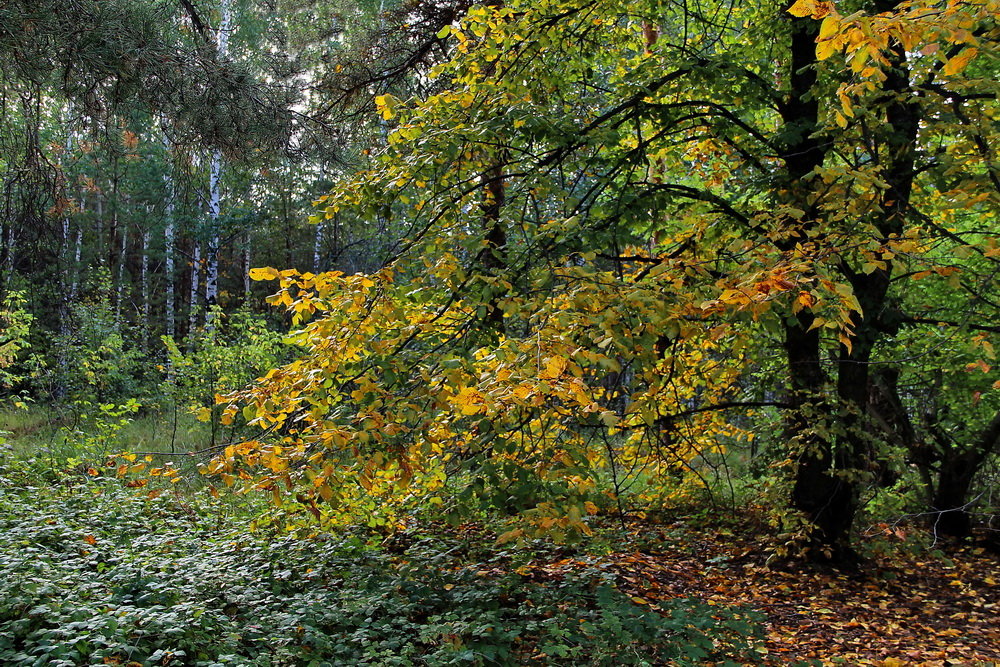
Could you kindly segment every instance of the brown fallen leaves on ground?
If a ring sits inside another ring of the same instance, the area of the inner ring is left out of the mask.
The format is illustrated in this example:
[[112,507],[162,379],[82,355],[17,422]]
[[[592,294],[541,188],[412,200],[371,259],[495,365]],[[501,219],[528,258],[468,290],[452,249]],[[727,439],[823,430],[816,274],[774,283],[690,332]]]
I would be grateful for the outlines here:
[[[685,531],[659,530],[662,540],[643,539],[644,547],[625,550],[597,559],[618,573],[621,588],[642,603],[681,597],[698,599],[721,606],[747,605],[765,616],[766,641],[761,648],[768,664],[783,665],[801,662],[826,665],[927,666],[1000,664],[1000,555],[975,546],[908,549],[901,545],[884,556],[863,562],[855,571],[847,572],[803,564],[774,568],[766,566],[767,551],[753,536],[726,530]],[[536,574],[564,572],[575,565],[594,565],[594,559],[568,559],[531,565]]]

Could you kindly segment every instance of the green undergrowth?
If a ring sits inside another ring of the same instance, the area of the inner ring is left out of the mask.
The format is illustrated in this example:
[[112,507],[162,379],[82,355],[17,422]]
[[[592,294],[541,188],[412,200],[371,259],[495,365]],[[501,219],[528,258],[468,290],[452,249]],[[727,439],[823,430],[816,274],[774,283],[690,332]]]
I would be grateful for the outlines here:
[[637,604],[617,589],[614,576],[597,566],[541,579],[518,573],[519,564],[545,553],[516,550],[502,551],[485,535],[437,532],[409,533],[386,541],[350,531],[304,539],[247,530],[247,515],[234,512],[228,500],[166,492],[154,499],[139,496],[116,480],[63,477],[59,484],[39,484],[29,465],[10,458],[9,450],[0,457],[0,665],[511,665],[534,661],[543,664],[692,664],[753,661],[754,624],[748,614],[681,599],[653,608]]
[[[183,453],[200,450],[210,445],[210,425],[197,421],[187,410],[167,408],[162,409],[141,407],[134,411],[124,410],[128,403],[106,404],[79,402],[55,409],[50,406],[33,406],[17,409],[0,402],[0,437],[21,457],[43,456],[56,459],[85,454],[101,455],[117,451]],[[84,451],[88,442],[104,451]]]

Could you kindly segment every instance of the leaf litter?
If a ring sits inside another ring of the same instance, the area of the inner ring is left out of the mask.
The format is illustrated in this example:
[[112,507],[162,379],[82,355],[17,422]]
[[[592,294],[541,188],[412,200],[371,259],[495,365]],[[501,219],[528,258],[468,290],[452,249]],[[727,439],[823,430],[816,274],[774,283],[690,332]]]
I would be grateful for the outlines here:
[[638,538],[627,547],[602,556],[578,556],[546,561],[533,561],[518,571],[533,578],[559,577],[576,567],[600,567],[616,575],[621,589],[638,605],[652,605],[678,598],[693,598],[721,607],[743,606],[762,614],[766,639],[758,649],[765,657],[764,664],[869,665],[880,667],[1000,664],[1000,560],[996,552],[975,545],[942,545],[937,549],[908,547],[899,540],[887,553],[870,558],[849,571],[801,563],[769,566],[767,538],[750,533],[671,526],[655,527],[646,522],[630,531]]

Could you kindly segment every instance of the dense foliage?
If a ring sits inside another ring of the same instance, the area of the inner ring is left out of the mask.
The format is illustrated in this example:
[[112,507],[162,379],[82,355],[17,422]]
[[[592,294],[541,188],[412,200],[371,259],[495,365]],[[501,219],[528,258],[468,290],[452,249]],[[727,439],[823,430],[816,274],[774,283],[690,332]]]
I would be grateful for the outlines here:
[[522,513],[531,532],[588,532],[584,517],[620,491],[619,477],[653,479],[654,498],[670,497],[684,478],[700,481],[761,451],[791,510],[781,521],[815,558],[851,559],[851,531],[864,499],[898,483],[924,485],[923,506],[941,532],[967,536],[972,485],[1000,443],[1000,386],[991,374],[999,254],[991,224],[996,215],[996,3],[880,3],[858,8],[805,0],[789,5],[716,3],[703,12],[652,2],[554,0],[475,7],[438,34],[451,40],[451,56],[426,74],[442,81],[440,91],[404,99],[384,94],[374,100],[390,132],[370,168],[341,181],[323,201],[319,221],[347,213],[383,220],[391,201],[405,231],[384,268],[369,275],[258,269],[251,276],[280,283],[270,301],[290,311],[304,355],[231,400],[225,420],[242,418],[279,435],[233,446],[208,469],[228,476],[258,474],[255,486],[275,493],[294,487],[317,516],[368,505],[355,498],[436,493],[443,487],[458,513],[487,507]]
[[[769,504],[778,550],[827,560],[853,561],[858,517],[922,516],[935,534],[965,538],[993,512],[1000,427],[1000,383],[994,375],[999,249],[994,227],[998,200],[995,0],[753,3],[710,2],[697,9],[653,0],[553,0],[482,5],[258,2],[150,2],[77,2],[66,16],[11,2],[0,46],[3,85],[2,156],[0,383],[9,406],[53,405],[48,426],[96,457],[106,455],[133,418],[166,413],[176,433],[179,413],[191,410],[212,426],[180,467],[120,459],[121,473],[177,477],[199,465],[216,491],[264,492],[286,524],[366,525],[390,532],[425,519],[503,523],[501,542],[586,537],[599,515],[636,516],[682,504]],[[304,210],[317,199],[309,229]]]
[[[999,0],[699,0],[508,0],[477,5],[464,0],[13,0],[0,3],[0,663],[31,665],[122,664],[744,664],[779,657],[825,658],[824,647],[851,635],[847,661],[876,655],[860,634],[879,634],[885,666],[908,650],[893,628],[876,629],[898,607],[940,646],[966,631],[968,644],[936,658],[996,658],[995,566],[985,564],[1000,513],[1000,383],[995,370],[1000,318]],[[804,565],[791,556],[852,568],[855,578]],[[824,618],[825,635],[799,623],[806,611]],[[879,604],[830,610],[860,595]]]

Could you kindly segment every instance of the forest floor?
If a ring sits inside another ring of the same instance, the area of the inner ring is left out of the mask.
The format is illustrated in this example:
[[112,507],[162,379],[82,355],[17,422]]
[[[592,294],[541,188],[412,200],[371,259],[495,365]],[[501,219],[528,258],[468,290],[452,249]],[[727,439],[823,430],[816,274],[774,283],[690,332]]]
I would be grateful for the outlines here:
[[[908,547],[908,536],[900,530],[885,526],[870,539],[887,547],[881,555],[871,556],[851,573],[797,563],[786,567],[769,567],[763,536],[744,529],[690,529],[666,526],[656,529],[645,523],[634,532],[642,532],[641,547],[619,551],[601,558],[618,577],[620,587],[637,602],[654,604],[676,598],[694,598],[723,608],[743,605],[762,614],[766,637],[760,649],[768,664],[863,665],[896,666],[1000,665],[1000,555],[982,547],[939,544],[934,546]],[[594,561],[567,559],[531,565],[535,576],[560,576],[575,564],[594,567]]]
[[0,447],[0,664],[218,664],[263,665],[286,664],[502,664],[676,664],[701,665],[728,657],[730,664],[928,666],[1000,664],[1000,554],[983,546],[936,543],[920,530],[887,525],[871,527],[860,541],[864,559],[848,572],[796,562],[774,563],[774,534],[755,512],[667,521],[641,520],[626,526],[598,522],[595,538],[575,546],[544,542],[498,545],[493,531],[476,522],[452,529],[440,523],[415,521],[411,529],[389,535],[346,529],[307,539],[246,527],[256,505],[173,487],[139,494],[110,471],[61,470],[4,456]]

